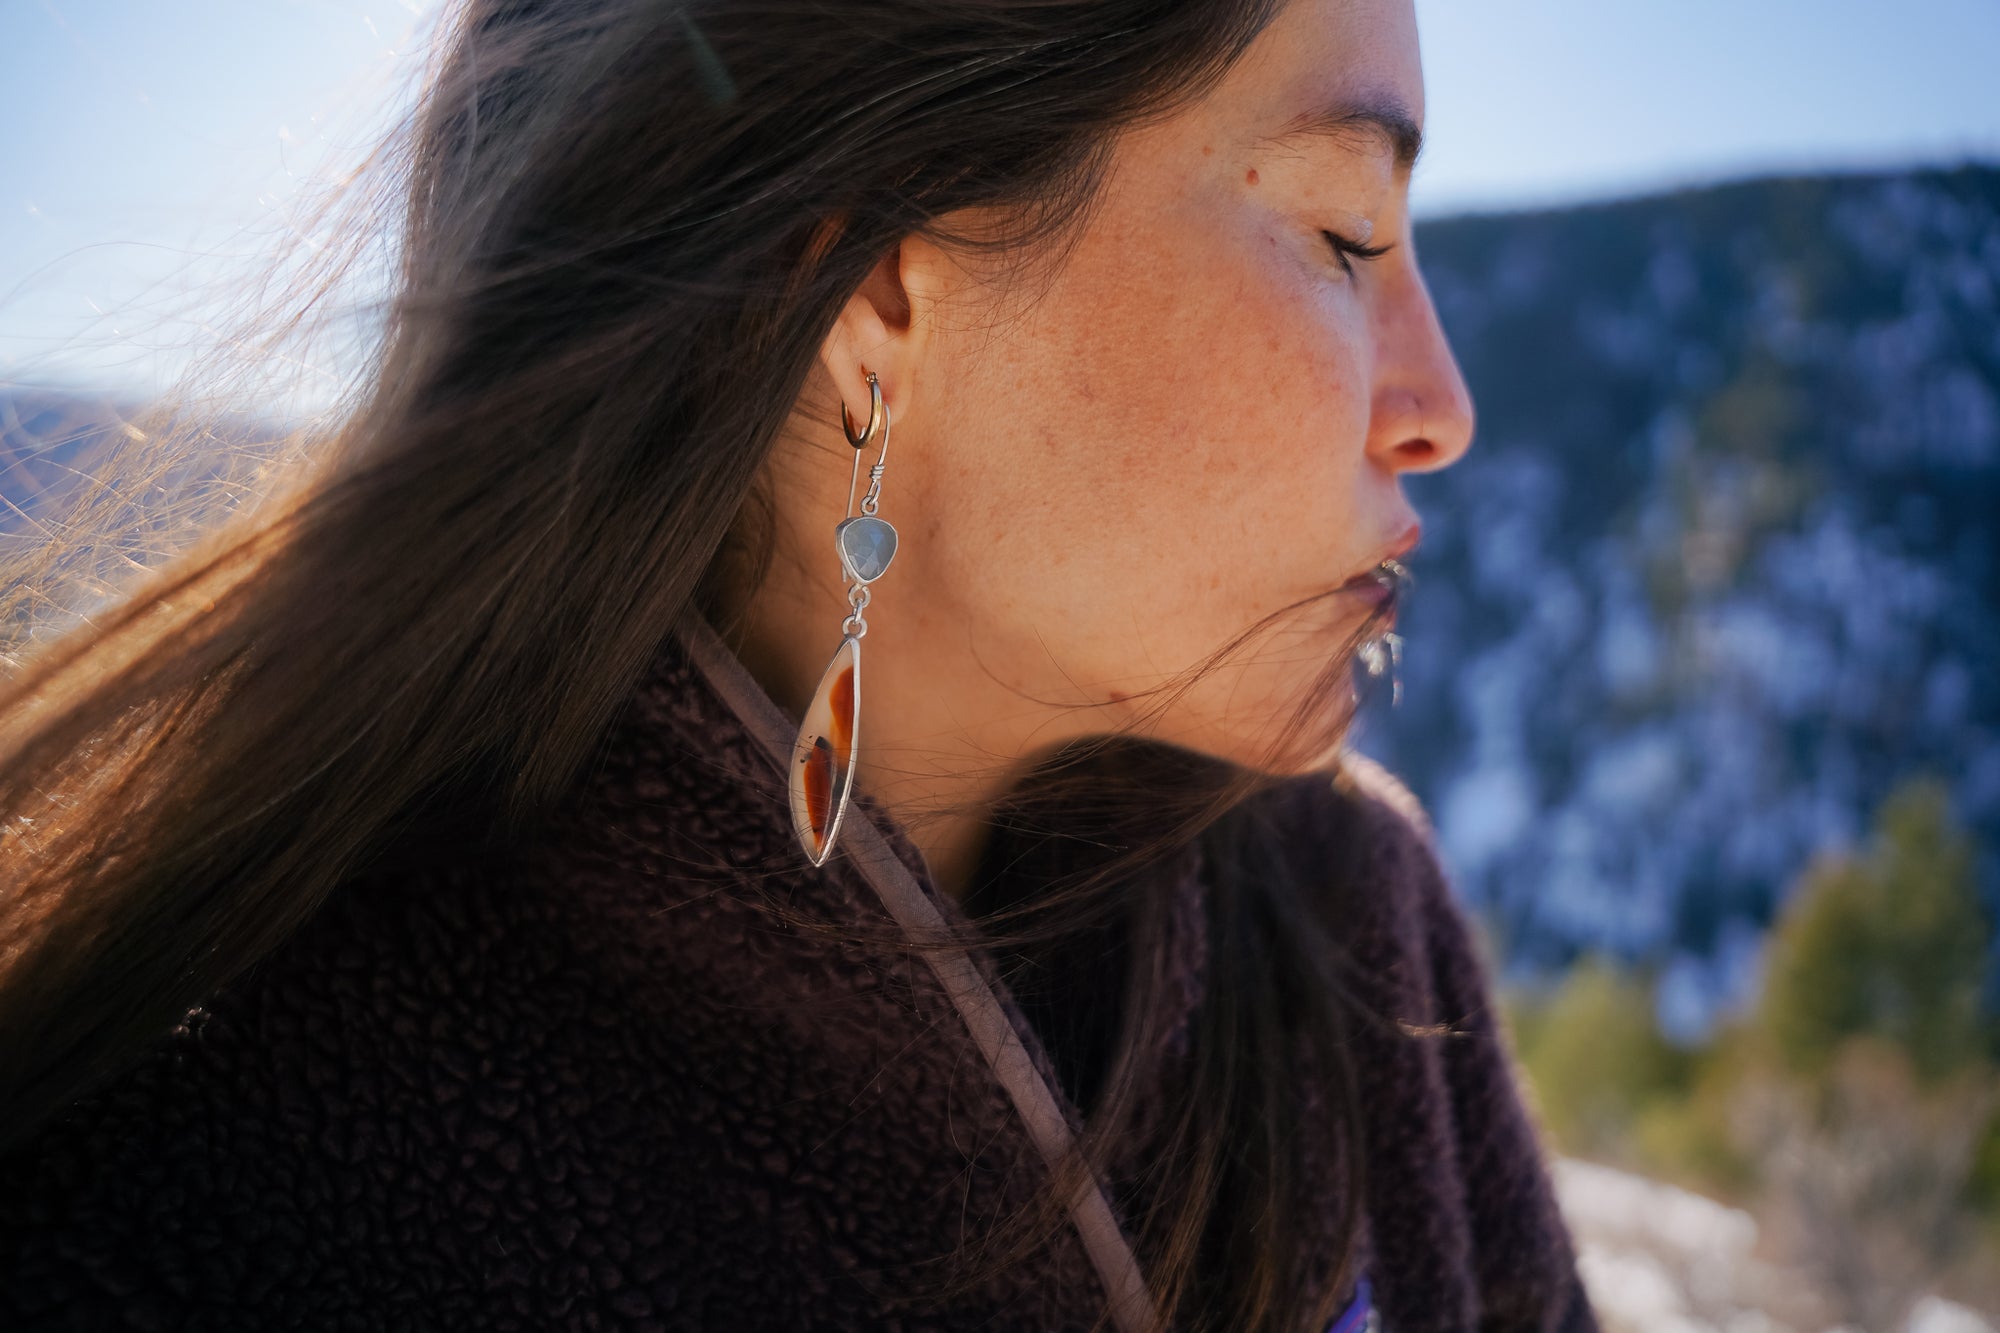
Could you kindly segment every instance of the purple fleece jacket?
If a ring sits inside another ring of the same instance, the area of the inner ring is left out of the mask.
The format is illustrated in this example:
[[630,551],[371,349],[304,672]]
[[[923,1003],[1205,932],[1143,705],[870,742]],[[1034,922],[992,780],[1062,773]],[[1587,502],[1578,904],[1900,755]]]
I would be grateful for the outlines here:
[[[841,850],[817,869],[797,850],[769,730],[779,713],[734,657],[693,654],[670,638],[589,772],[547,826],[501,853],[454,850],[382,862],[346,882],[288,943],[205,1002],[117,1078],[76,1102],[0,1163],[0,1329],[405,1330],[1087,1330],[1106,1310],[1125,1239],[1144,1142],[1129,1145],[1075,1225],[979,1292],[942,1306],[908,1305],[897,1271],[950,1249],[986,1219],[1029,1198],[1046,1168],[1037,1133],[1075,1131],[1096,1028],[1010,995],[963,908],[938,894],[904,829],[857,789],[839,838],[886,849],[874,873]],[[1318,775],[1274,792],[1295,852],[1320,856],[1332,829],[1364,829],[1362,893],[1349,908],[1356,984],[1377,1010],[1444,1035],[1357,1035],[1366,1111],[1367,1183],[1359,1251],[1384,1330],[1596,1330],[1482,963],[1413,797],[1377,767],[1356,761],[1352,792]],[[922,957],[869,952],[772,920],[747,901],[753,880],[832,922],[886,921],[882,865],[965,940],[994,1020],[985,1031]],[[1154,887],[1175,905],[1157,957],[1180,1007],[1149,1077],[1170,1098],[1207,978],[1202,855],[1193,849],[1163,865]],[[1341,1200],[1316,1142],[1302,1152],[1301,1179],[1328,1181],[1323,1228],[1291,1243],[1329,1247]],[[1062,1002],[1098,1013],[1118,1002],[1082,967]],[[1003,1075],[993,1030],[1019,1058]]]

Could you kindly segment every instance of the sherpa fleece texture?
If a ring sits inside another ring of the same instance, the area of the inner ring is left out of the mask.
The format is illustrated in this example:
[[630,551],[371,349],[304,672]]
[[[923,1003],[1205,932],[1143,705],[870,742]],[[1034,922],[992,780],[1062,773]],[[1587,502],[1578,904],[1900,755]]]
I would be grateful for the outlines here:
[[[832,922],[886,921],[874,891],[840,855],[814,869],[796,851],[780,775],[703,673],[670,638],[592,769],[546,829],[500,856],[451,854],[379,866],[347,882],[287,944],[205,1002],[123,1074],[74,1104],[0,1164],[0,1328],[268,1330],[1086,1330],[1104,1309],[1104,1293],[1073,1229],[975,1295],[943,1306],[903,1306],[902,1266],[944,1253],[984,1220],[1026,1200],[1045,1170],[1014,1109],[928,966],[776,925],[749,902],[753,881]],[[1332,802],[1360,802],[1366,891],[1349,907],[1357,984],[1379,1010],[1448,1035],[1357,1036],[1366,1101],[1367,1187],[1361,1249],[1384,1329],[1589,1332],[1596,1328],[1480,959],[1413,797],[1379,769],[1358,763],[1361,791],[1343,792],[1322,775],[1277,792],[1298,855],[1331,855]],[[1193,851],[1163,866],[1156,889],[1177,905],[1154,966],[1170,969],[1181,1009],[1153,1076],[1167,1097],[1207,980],[1201,856]],[[1046,1012],[1041,1031],[1003,987],[1002,1004],[1074,1127],[1089,1054]],[[858,789],[846,818],[871,817],[953,925],[975,935],[896,822]],[[1109,1175],[1115,1209],[1133,1208],[1137,1142]],[[1329,1183],[1323,1230],[1289,1243],[1328,1245],[1341,1200]],[[1302,1155],[1302,1180],[1329,1179],[1315,1143]]]

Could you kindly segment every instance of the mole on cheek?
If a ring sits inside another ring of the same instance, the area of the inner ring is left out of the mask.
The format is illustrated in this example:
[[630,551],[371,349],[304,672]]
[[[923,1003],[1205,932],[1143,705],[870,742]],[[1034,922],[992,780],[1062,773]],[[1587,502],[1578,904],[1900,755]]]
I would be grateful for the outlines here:
[[1249,185],[1255,186],[1259,181],[1259,173],[1253,168],[1246,173],[1246,180]]

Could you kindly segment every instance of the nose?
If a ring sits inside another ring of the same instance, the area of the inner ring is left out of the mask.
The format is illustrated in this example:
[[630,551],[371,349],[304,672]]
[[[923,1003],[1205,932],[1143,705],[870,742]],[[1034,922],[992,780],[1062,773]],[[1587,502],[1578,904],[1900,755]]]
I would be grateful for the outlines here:
[[1378,368],[1371,415],[1370,450],[1390,472],[1442,470],[1458,460],[1468,450],[1474,434],[1475,411],[1470,392],[1446,337],[1421,272],[1412,258],[1388,298],[1378,308]]

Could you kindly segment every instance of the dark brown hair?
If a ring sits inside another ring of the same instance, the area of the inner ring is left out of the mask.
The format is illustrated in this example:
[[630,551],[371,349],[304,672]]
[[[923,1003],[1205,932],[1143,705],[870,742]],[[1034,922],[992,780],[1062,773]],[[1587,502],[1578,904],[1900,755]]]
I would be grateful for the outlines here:
[[[14,668],[0,701],[0,1146],[20,1143],[55,1110],[111,1077],[194,1006],[284,940],[348,877],[446,810],[489,829],[529,827],[571,784],[680,615],[699,606],[724,630],[768,555],[758,468],[801,397],[826,330],[880,256],[913,232],[996,257],[1056,255],[1084,222],[1118,130],[1199,97],[1269,22],[1272,0],[473,0],[454,11],[414,118],[369,169],[404,201],[391,296],[354,396],[189,547],[136,570],[87,619],[36,642],[34,606],[90,584],[116,546],[74,535],[11,557],[4,602]],[[1215,965],[1195,1044],[1194,1094],[1165,1117],[1151,1209],[1133,1227],[1154,1296],[1177,1327],[1319,1331],[1351,1269],[1352,1245],[1333,1264],[1284,1243],[1310,1208],[1288,1168],[1301,1127],[1294,1042],[1324,1053],[1340,1106],[1350,1241],[1363,1184],[1335,913],[1341,867],[1292,864],[1258,794],[1272,778],[1129,737],[1103,737],[1040,767],[996,818],[1017,838],[1071,838],[1099,849],[1061,882],[1011,894],[979,920],[1010,969],[1114,920],[1143,951],[1158,905],[1124,892],[1163,850],[1200,837],[1207,853]],[[1141,1111],[1127,1094],[1157,1006],[1138,967],[1074,1170],[1093,1170]],[[1061,1181],[1034,1215],[1002,1220],[939,1288],[961,1287],[1066,1221]],[[1328,665],[1288,729],[1322,754],[1350,723],[1350,642]],[[132,435],[171,471],[214,443],[179,417]],[[962,209],[983,218],[977,236],[946,229]]]

